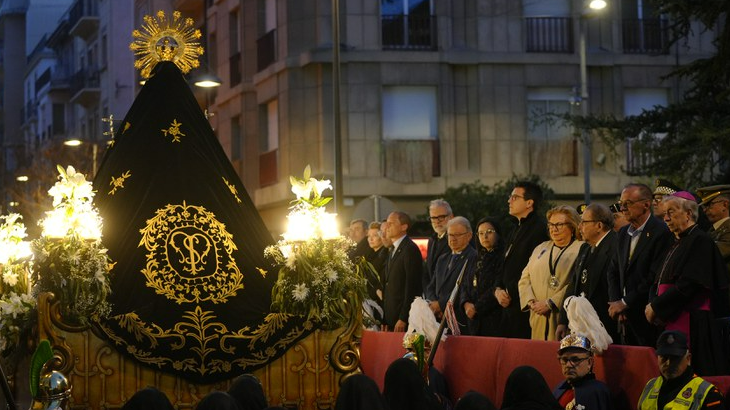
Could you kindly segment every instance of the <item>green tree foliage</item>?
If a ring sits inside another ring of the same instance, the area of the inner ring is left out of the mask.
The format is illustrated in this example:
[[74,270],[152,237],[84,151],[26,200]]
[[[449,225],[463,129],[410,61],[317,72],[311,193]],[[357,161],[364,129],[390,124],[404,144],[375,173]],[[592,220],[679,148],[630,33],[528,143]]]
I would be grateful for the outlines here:
[[638,115],[621,118],[611,115],[596,115],[584,118],[572,114],[562,117],[579,129],[590,129],[594,137],[599,137],[610,146],[619,147],[631,140],[635,156],[642,159],[638,174],[649,176],[665,176],[684,187],[698,187],[706,184],[730,182],[730,69],[730,7],[730,2],[718,0],[697,1],[693,0],[651,0],[652,4],[659,14],[670,19],[670,48],[683,46],[689,36],[714,35],[715,54],[689,63],[674,70],[663,80],[685,80],[689,82],[689,87],[680,99],[666,107],[655,107]]
[[495,217],[500,221],[505,234],[509,233],[516,225],[517,220],[509,215],[507,200],[515,184],[520,181],[530,181],[539,185],[543,191],[544,201],[538,211],[542,215],[553,205],[549,201],[554,198],[554,192],[539,176],[531,175],[526,177],[514,175],[508,180],[501,181],[490,187],[478,181],[471,183],[465,183],[455,187],[446,188],[443,197],[452,207],[454,215],[465,217],[474,224],[480,219],[486,216]]

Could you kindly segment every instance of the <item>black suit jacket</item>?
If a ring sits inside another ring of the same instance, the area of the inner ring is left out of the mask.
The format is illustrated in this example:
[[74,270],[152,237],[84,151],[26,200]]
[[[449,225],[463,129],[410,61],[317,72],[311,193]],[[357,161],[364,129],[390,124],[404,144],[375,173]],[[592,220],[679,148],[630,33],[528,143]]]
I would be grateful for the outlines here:
[[428,243],[426,263],[426,267],[423,273],[422,279],[422,286],[425,291],[428,287],[434,274],[439,257],[445,254],[451,254],[451,250],[448,245],[448,236],[445,234],[439,239],[435,232],[429,239]]
[[525,266],[526,266],[535,247],[541,243],[549,239],[547,232],[547,220],[532,211],[528,216],[520,220],[519,225],[508,243],[503,265],[502,273],[497,281],[496,286],[507,290],[511,298],[511,302],[509,306],[503,309],[503,313],[497,336],[529,339],[531,335],[531,329],[529,323],[529,312],[521,312],[518,284]]
[[422,291],[421,279],[423,268],[423,263],[419,248],[407,235],[395,251],[394,255],[388,262],[383,280],[384,292],[383,306],[384,314],[384,322],[392,328],[399,319],[408,322],[408,316],[411,304],[415,297],[421,295]]
[[[607,275],[615,260],[614,256],[616,251],[617,235],[612,229],[606,235],[596,248],[591,252],[591,246],[586,243],[582,248],[573,267],[571,279],[566,291],[565,298],[583,293],[595,310],[604,326],[615,342],[619,341],[618,336],[617,325],[608,314],[608,304],[609,300]],[[561,305],[559,323],[569,325],[565,311]]]
[[[456,256],[452,263],[452,253],[442,255],[438,260],[436,264],[435,272],[428,287],[424,293],[429,300],[438,300],[442,312],[445,308],[460,273],[464,263],[468,263],[465,272],[465,277],[469,276],[469,272],[473,271],[476,267],[477,253],[471,246],[467,246],[461,253]],[[458,297],[454,302],[456,310],[459,305]]]
[[624,226],[618,233],[614,264],[608,273],[609,297],[610,301],[624,300],[628,307],[626,313],[627,319],[625,337],[622,343],[635,345],[654,346],[656,341],[653,326],[648,323],[645,317],[644,310],[649,300],[648,295],[656,274],[656,267],[662,260],[662,256],[666,249],[673,241],[672,236],[665,223],[654,217],[650,216],[641,234],[631,259],[629,260],[631,238],[628,234],[628,229],[631,225]]

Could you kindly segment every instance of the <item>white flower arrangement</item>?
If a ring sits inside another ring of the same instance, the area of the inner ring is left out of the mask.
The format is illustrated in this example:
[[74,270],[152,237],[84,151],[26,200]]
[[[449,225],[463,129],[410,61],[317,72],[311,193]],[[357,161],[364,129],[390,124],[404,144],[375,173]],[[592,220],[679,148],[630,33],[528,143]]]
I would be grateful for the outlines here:
[[36,298],[31,294],[30,275],[30,268],[31,260],[30,243],[25,240],[27,236],[25,225],[21,222],[22,216],[18,214],[0,215],[0,219],[4,222],[0,225],[0,274],[2,278],[0,282],[0,353],[6,354],[19,343],[21,333],[30,328],[32,322],[32,314],[36,306]]
[[32,242],[32,249],[35,256],[33,266],[33,278],[37,284],[38,292],[53,292],[59,300],[62,317],[72,323],[85,325],[108,314],[111,309],[106,299],[110,292],[109,275],[112,265],[101,240],[102,220],[92,202],[94,194],[91,182],[87,181],[83,175],[70,166],[65,169],[59,166],[59,180],[48,192],[53,198],[53,207],[39,223],[42,228],[42,236]]
[[279,267],[279,276],[272,290],[272,309],[279,312],[302,316],[320,322],[325,328],[334,328],[344,325],[348,318],[346,304],[359,307],[366,295],[366,280],[363,275],[361,267],[350,260],[349,253],[355,245],[352,241],[340,235],[336,223],[336,215],[326,212],[325,207],[331,198],[321,196],[324,191],[332,188],[329,180],[312,179],[310,167],[306,166],[303,180],[291,176],[292,191],[296,196],[288,216],[289,225],[286,233],[282,235],[284,239],[265,249],[265,256],[273,260],[274,264]]

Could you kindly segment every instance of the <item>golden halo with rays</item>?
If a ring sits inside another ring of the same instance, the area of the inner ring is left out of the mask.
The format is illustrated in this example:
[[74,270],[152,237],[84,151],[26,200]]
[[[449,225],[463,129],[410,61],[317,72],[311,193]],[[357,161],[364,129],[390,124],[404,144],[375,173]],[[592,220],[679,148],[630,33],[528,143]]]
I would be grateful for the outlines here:
[[194,28],[194,22],[192,18],[182,19],[180,11],[174,11],[172,21],[167,18],[163,10],[156,12],[156,17],[146,15],[141,30],[135,30],[131,33],[134,39],[129,46],[137,58],[134,64],[135,68],[140,69],[142,78],[149,78],[152,69],[159,61],[173,61],[182,72],[186,73],[199,66],[198,58],[205,51],[197,40],[202,36],[200,30]]

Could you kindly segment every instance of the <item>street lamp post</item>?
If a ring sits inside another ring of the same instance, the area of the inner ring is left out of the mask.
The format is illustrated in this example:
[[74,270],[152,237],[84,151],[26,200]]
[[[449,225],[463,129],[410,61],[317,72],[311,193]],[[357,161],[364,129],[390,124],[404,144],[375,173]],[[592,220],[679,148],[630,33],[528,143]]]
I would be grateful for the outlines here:
[[[579,25],[579,42],[580,64],[580,94],[581,114],[583,118],[587,117],[589,113],[588,100],[588,85],[586,55],[586,45],[587,17],[585,11],[581,13]],[[591,188],[590,184],[592,159],[591,144],[590,135],[584,126],[581,133],[583,148],[584,176],[584,202],[589,205],[591,198]],[[591,0],[588,5],[590,10],[598,11],[604,9],[607,5],[604,0]]]

